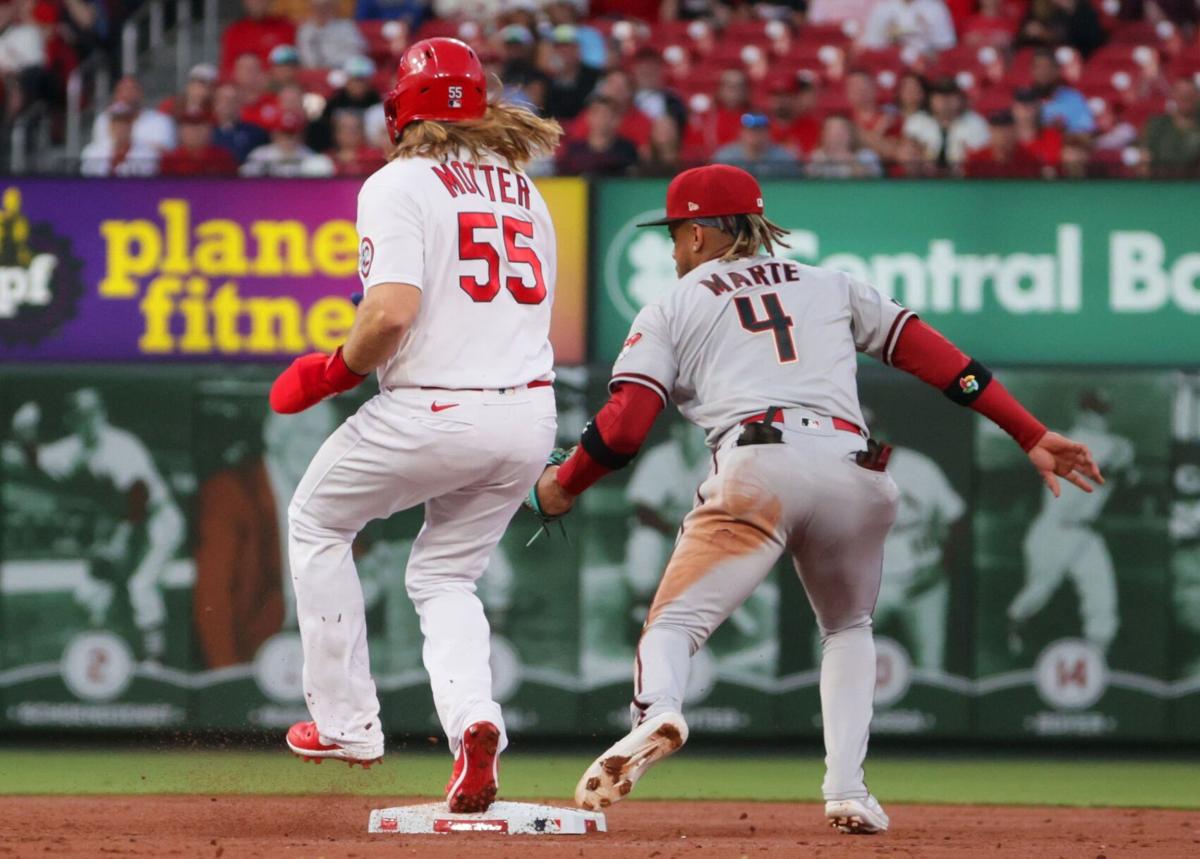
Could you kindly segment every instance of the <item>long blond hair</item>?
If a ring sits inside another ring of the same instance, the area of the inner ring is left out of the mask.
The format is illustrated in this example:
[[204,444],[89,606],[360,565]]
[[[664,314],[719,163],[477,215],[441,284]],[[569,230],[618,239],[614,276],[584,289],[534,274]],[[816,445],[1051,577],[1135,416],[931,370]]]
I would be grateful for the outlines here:
[[717,229],[733,238],[734,242],[720,259],[723,263],[757,255],[761,247],[768,256],[775,256],[775,245],[789,249],[791,246],[782,240],[789,232],[763,216],[756,214],[748,214],[698,219],[701,225]]
[[526,109],[502,102],[490,103],[481,119],[450,123],[428,120],[412,122],[403,131],[399,142],[395,146],[389,158],[425,157],[441,161],[461,151],[469,152],[476,161],[489,151],[506,160],[515,170],[539,156],[553,154],[564,132],[557,121],[542,118]]

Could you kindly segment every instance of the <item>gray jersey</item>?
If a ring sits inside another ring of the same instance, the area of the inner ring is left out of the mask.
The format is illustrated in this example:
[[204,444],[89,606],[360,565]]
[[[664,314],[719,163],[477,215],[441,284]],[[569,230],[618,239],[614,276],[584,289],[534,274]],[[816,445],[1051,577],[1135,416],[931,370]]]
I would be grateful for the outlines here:
[[665,401],[673,400],[684,417],[705,429],[712,446],[732,427],[771,406],[808,409],[819,415],[844,419],[865,428],[859,405],[856,382],[856,352],[863,352],[888,364],[903,323],[913,314],[873,288],[839,272],[804,265],[785,259],[760,256],[728,262],[709,261],[683,277],[669,295],[641,309],[615,365],[610,387],[623,382],[638,382],[656,391]]

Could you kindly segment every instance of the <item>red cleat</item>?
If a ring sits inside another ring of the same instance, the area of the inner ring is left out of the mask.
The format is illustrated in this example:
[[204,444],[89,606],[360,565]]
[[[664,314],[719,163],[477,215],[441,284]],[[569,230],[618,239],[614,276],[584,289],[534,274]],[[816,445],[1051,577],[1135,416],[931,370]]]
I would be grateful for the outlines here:
[[337,745],[327,745],[321,742],[315,722],[310,721],[296,723],[287,731],[286,742],[293,754],[305,761],[311,761],[319,765],[325,758],[330,758],[345,761],[352,767],[357,764],[366,769],[375,763],[382,762],[382,757],[364,759],[352,756],[346,749]]
[[451,778],[446,789],[448,809],[454,813],[474,813],[486,811],[495,799],[498,788],[498,765],[500,730],[492,722],[482,721],[473,724],[465,731]]

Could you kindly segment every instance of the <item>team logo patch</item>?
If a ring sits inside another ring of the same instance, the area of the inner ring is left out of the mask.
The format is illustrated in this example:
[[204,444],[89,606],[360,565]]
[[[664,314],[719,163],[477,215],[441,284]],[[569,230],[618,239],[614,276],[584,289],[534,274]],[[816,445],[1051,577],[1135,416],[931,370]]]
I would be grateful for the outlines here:
[[964,394],[973,394],[979,391],[980,387],[975,375],[971,374],[963,376],[959,380],[959,387]]
[[452,109],[462,109],[463,88],[460,86],[448,86],[448,107]]
[[688,211],[693,212],[699,210],[700,208],[699,204],[692,202],[688,202]]
[[374,256],[374,248],[372,240],[368,237],[363,237],[360,243],[360,250],[359,271],[362,277],[366,278],[370,272]]
[[642,339],[643,335],[639,332],[632,334],[624,341],[622,350],[619,352],[618,361],[625,356],[633,346],[637,344]]

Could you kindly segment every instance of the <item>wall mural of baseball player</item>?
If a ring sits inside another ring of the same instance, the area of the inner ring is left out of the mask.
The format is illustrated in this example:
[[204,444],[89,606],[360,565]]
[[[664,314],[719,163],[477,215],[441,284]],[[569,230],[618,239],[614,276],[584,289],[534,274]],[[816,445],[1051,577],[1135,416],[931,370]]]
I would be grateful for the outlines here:
[[614,366],[610,398],[581,436],[580,445],[562,466],[548,466],[534,489],[534,499],[546,515],[561,515],[596,479],[631,462],[661,410],[673,400],[687,419],[706,428],[715,462],[684,525],[652,606],[637,651],[631,732],[597,759],[578,782],[575,801],[589,809],[623,800],[647,769],[685,744],[688,728],[683,709],[692,658],[717,627],[760,586],[783,553],[792,556],[822,630],[821,693],[827,769],[823,790],[827,822],[843,832],[873,833],[888,829],[889,818],[866,787],[863,768],[877,676],[871,617],[880,584],[883,543],[896,514],[898,490],[886,471],[889,450],[866,437],[856,387],[857,351],[907,371],[999,423],[1015,438],[1047,485],[1060,492],[1060,478],[1085,489],[1102,478],[1085,446],[1046,429],[980,363],[969,358],[906,309],[843,273],[805,266],[774,256],[787,233],[764,218],[763,192],[754,178],[736,167],[715,165],[682,172],[668,186],[665,224],[671,235],[679,281],[667,297],[642,308]]
[[1165,373],[1092,373],[1031,370],[1011,373],[1012,389],[1087,444],[1108,480],[1092,494],[1067,487],[1060,498],[1032,494],[1021,482],[1019,464],[996,433],[981,423],[977,438],[980,495],[975,523],[977,659],[980,695],[979,721],[985,733],[1098,736],[1136,736],[1165,727],[1165,683],[1167,675],[1168,451],[1173,387]]
[[504,721],[492,689],[488,623],[475,584],[553,446],[557,430],[549,327],[557,267],[555,232],[545,201],[521,167],[556,147],[562,128],[519,108],[488,100],[483,66],[472,48],[454,39],[430,39],[413,44],[401,59],[396,86],[384,101],[394,158],[365,182],[359,196],[360,275],[365,292],[346,342],[332,355],[313,353],[297,359],[273,384],[270,401],[276,412],[294,414],[358,385],[377,369],[380,391],[332,434],[314,457],[288,508],[289,557],[304,657],[303,684],[311,721],[298,722],[287,733],[291,751],[307,759],[334,758],[367,765],[383,756],[384,732],[368,655],[366,610],[351,545],[367,522],[423,505],[426,517],[406,567],[407,590],[420,618],[424,659],[439,717],[456,762],[445,794],[450,812],[484,811],[493,802],[498,786],[498,756],[507,744]]
[[[5,663],[37,681],[30,687],[12,690],[12,699],[38,702],[52,699],[69,700],[91,702],[99,711],[118,699],[183,703],[184,687],[174,681],[172,672],[188,663],[187,629],[178,625],[191,583],[191,565],[179,559],[187,535],[178,495],[191,489],[187,446],[190,438],[187,385],[164,375],[135,379],[115,374],[97,380],[28,373],[6,381],[14,408],[8,417],[9,435],[3,446],[5,559],[3,565]],[[167,724],[183,720],[183,709],[170,703],[156,711],[129,709],[129,724]],[[51,721],[88,724],[86,709],[65,708]],[[153,395],[169,414],[149,413],[143,405]],[[45,664],[41,675],[29,663]]]
[[1191,739],[1200,738],[1200,375],[1188,373],[1178,375],[1173,417],[1171,477],[1172,494],[1169,532],[1172,549],[1171,562],[1172,611],[1174,632],[1173,651],[1175,655],[1175,696],[1173,722],[1175,734]]

